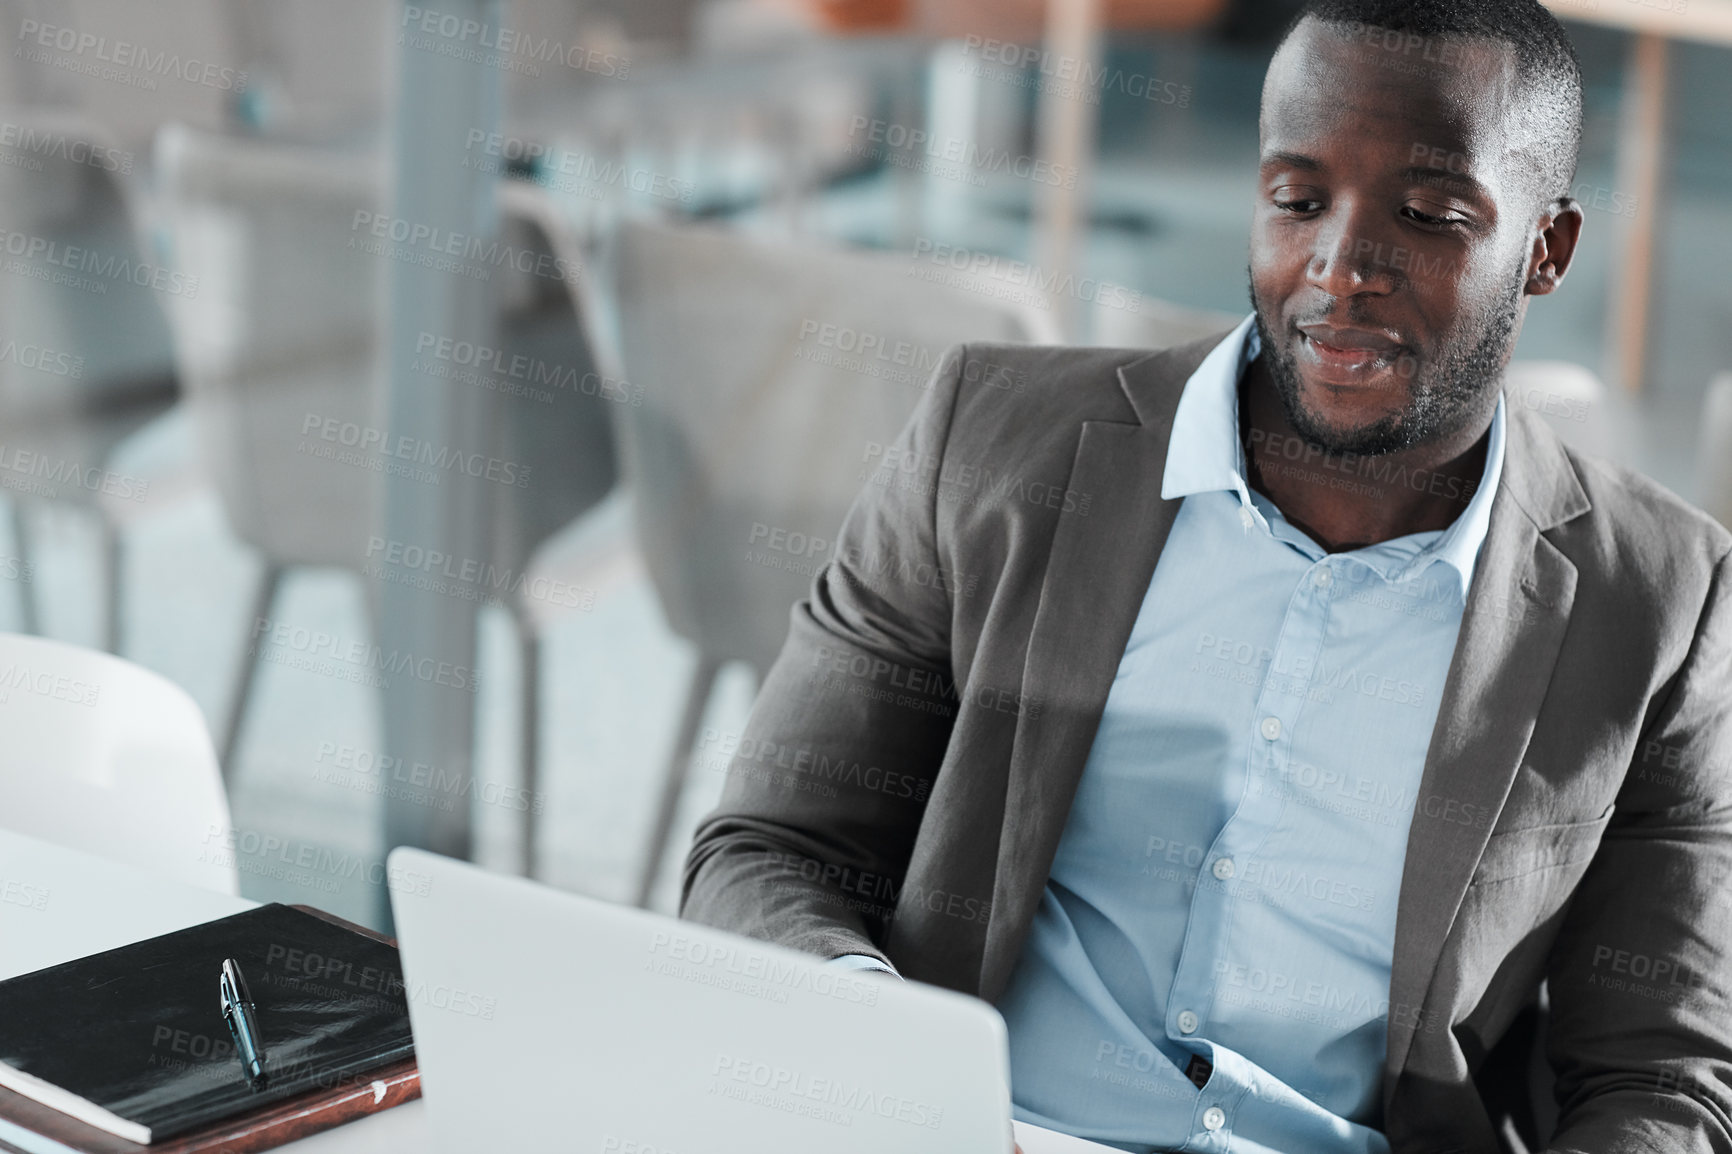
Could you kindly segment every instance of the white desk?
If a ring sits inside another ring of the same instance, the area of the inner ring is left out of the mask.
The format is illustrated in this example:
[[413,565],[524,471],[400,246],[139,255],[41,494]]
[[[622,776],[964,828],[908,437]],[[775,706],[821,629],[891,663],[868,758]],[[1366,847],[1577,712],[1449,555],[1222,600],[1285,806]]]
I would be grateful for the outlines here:
[[[51,844],[0,828],[0,980],[254,908],[258,903],[164,879],[138,869]],[[281,1147],[293,1154],[411,1154],[431,1149],[423,1100],[417,1100]],[[1015,1129],[1025,1154],[1070,1154],[1106,1148],[1017,1123]]]
[[[258,903],[160,878],[148,872],[0,829],[0,980],[254,908]],[[279,1148],[299,1154],[392,1154],[429,1150],[423,1102],[417,1100]]]

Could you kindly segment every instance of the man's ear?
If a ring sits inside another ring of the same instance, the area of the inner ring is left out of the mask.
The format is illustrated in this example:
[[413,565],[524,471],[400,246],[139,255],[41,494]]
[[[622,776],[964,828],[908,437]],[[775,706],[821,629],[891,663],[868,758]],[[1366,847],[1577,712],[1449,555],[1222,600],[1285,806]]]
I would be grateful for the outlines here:
[[1563,197],[1550,202],[1537,222],[1537,230],[1531,243],[1525,291],[1530,296],[1546,295],[1555,291],[1562,282],[1575,254],[1585,219],[1580,205],[1573,198]]

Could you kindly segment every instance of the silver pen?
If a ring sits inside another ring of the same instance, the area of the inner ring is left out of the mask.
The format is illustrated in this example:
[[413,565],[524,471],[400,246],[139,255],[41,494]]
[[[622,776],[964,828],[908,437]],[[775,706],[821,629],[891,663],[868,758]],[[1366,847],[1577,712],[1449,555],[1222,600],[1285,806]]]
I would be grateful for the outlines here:
[[249,1082],[262,1083],[266,1076],[264,1066],[265,1053],[250,991],[235,959],[230,958],[223,961],[220,979],[221,1013],[235,1041],[237,1052]]

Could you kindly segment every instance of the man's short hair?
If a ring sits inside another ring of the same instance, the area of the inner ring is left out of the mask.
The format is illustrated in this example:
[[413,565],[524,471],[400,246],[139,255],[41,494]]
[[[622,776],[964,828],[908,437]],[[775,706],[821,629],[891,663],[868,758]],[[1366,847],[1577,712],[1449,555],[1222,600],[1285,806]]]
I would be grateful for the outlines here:
[[1514,50],[1524,118],[1532,126],[1529,149],[1537,168],[1538,194],[1543,204],[1570,195],[1579,157],[1582,131],[1582,78],[1579,58],[1562,24],[1537,0],[1307,0],[1282,36],[1283,43],[1306,16],[1335,25],[1376,28],[1428,37],[1454,35],[1485,39],[1510,45]]

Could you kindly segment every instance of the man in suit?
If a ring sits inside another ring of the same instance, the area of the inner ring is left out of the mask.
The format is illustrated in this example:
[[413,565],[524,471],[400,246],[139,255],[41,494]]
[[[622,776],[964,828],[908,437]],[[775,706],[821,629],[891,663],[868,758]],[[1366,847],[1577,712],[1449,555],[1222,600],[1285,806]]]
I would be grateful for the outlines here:
[[[701,826],[686,867],[683,916],[991,1000],[1009,1023],[1016,1116],[1132,1151],[1480,1151],[1534,1136],[1557,1152],[1732,1151],[1732,923],[1724,887],[1732,862],[1732,535],[1652,482],[1569,450],[1525,407],[1505,403],[1501,379],[1531,298],[1554,292],[1570,266],[1584,217],[1569,195],[1580,137],[1580,69],[1560,25],[1533,0],[1312,0],[1275,55],[1265,85],[1250,271],[1254,314],[1227,336],[1157,353],[974,345],[954,351],[848,518],[836,556],[815,580],[732,754],[722,805]],[[1543,982],[1557,1118],[1533,1117],[1526,1062]]]

